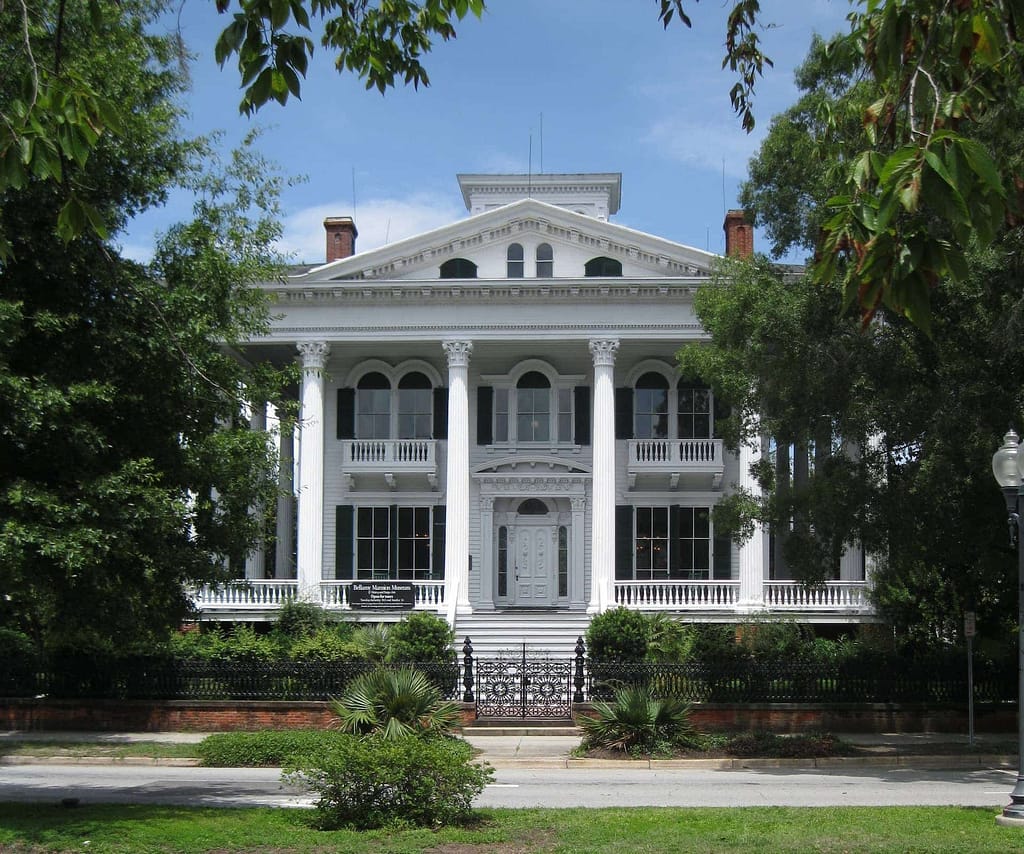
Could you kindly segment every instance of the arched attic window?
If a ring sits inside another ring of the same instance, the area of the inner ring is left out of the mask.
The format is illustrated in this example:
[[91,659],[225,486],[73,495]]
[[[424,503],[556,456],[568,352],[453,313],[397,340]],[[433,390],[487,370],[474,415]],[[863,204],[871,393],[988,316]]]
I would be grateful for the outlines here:
[[599,256],[585,263],[585,277],[622,277],[622,266],[620,261],[604,256]]
[[359,381],[356,388],[356,439],[390,439],[391,386],[387,377],[378,372],[371,372],[364,375]]
[[523,278],[525,265],[524,260],[524,251],[522,245],[518,243],[511,243],[507,249],[507,278]]
[[638,439],[664,439],[668,437],[668,398],[669,382],[663,375],[655,372],[648,372],[639,377],[636,383],[634,394],[634,437]]
[[536,277],[541,278],[548,278],[553,277],[553,251],[551,245],[547,243],[542,243],[537,246],[535,255],[536,261]]
[[433,390],[429,378],[419,371],[413,371],[401,377],[398,384],[398,439],[432,439],[433,419]]
[[475,263],[463,258],[452,258],[440,265],[440,279],[468,279],[477,277],[477,267]]

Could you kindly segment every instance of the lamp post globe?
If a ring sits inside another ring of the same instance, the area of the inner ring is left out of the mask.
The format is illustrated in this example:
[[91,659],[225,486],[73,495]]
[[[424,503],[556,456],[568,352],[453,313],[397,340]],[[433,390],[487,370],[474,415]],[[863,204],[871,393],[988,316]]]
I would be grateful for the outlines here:
[[1019,435],[1011,429],[1005,434],[1003,444],[994,454],[992,460],[992,471],[1004,494],[1008,513],[1011,541],[1017,546],[1018,564],[1018,769],[1016,784],[1010,795],[1011,801],[996,819],[998,824],[1024,827],[1024,551],[1021,510],[1024,505],[1024,457],[1019,446]]

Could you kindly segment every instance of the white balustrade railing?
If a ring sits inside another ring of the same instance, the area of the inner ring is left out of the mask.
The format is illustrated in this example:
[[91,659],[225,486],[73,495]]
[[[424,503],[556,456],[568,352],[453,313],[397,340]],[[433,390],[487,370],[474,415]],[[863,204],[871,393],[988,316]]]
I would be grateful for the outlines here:
[[[300,598],[299,582],[292,580],[240,580],[236,583],[215,587],[206,585],[193,593],[193,600],[199,611],[250,610],[277,610],[287,601]],[[415,609],[436,610],[442,607],[445,601],[445,582],[441,580],[413,581]],[[346,609],[350,608],[348,588],[352,581],[322,581],[319,586],[319,604],[326,609]]]
[[615,603],[622,606],[646,610],[717,610],[736,606],[739,601],[739,581],[708,581],[673,580],[669,581],[615,581]]
[[722,467],[722,441],[718,439],[629,439],[629,462],[631,467],[661,469],[711,468]]
[[344,448],[344,465],[348,470],[369,469],[379,469],[397,467],[400,471],[404,468],[414,468],[418,470],[432,470],[436,468],[435,440],[425,439],[401,439],[397,440],[346,440]]
[[193,593],[193,600],[198,608],[203,611],[228,610],[256,610],[280,608],[287,600],[298,598],[299,592],[298,582],[294,580],[241,580],[236,583],[219,586],[204,586]]
[[[414,597],[414,608],[418,610],[435,610],[443,606],[445,599],[445,583],[442,579],[428,581],[413,581]],[[321,605],[325,608],[339,608],[346,609],[350,608],[349,595],[349,587],[353,582],[348,580],[342,581],[322,581],[320,585],[320,593]]]
[[808,587],[798,582],[786,581],[770,581],[763,584],[765,608],[772,610],[846,610],[871,608],[868,592],[870,588],[868,582],[858,581],[852,582],[830,581],[820,586]]

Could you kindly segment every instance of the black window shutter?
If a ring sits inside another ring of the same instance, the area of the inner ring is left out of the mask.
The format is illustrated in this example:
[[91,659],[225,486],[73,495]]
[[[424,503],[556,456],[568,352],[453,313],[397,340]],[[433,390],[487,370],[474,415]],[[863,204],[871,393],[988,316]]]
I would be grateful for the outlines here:
[[355,389],[343,387],[338,389],[337,402],[337,440],[353,439],[355,431]]
[[436,440],[446,440],[448,429],[448,389],[445,387],[438,387],[433,390],[433,438]]
[[477,445],[491,445],[493,441],[493,387],[487,386],[480,386],[477,390]]
[[591,437],[590,388],[586,386],[576,386],[574,390],[574,421],[574,440],[577,445],[586,446],[591,444]]
[[620,505],[615,508],[615,574],[616,580],[632,580],[634,573],[634,555],[633,518],[634,508],[630,505]]
[[353,578],[354,535],[354,514],[355,508],[351,505],[338,505],[336,509],[335,575],[336,579],[343,580],[349,580]]
[[443,504],[433,507],[432,555],[432,578],[437,579],[444,579],[445,540],[446,508]]
[[732,542],[730,536],[715,536],[714,543],[713,578],[717,580],[727,580],[731,579],[732,571]]
[[618,440],[633,438],[633,389],[628,387],[615,389],[615,435]]

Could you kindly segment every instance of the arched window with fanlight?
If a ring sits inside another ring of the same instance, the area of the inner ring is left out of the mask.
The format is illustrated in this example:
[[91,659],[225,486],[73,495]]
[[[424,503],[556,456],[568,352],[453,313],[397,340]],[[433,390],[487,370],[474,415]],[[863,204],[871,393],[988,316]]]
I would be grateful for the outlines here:
[[655,372],[649,372],[644,374],[637,380],[633,397],[634,407],[634,439],[665,439],[669,436],[668,402],[669,382],[663,375]]
[[535,254],[536,270],[535,277],[542,278],[549,278],[553,277],[553,250],[550,244],[546,243],[541,243],[536,248]]
[[710,389],[699,381],[683,379],[678,382],[677,391],[678,395],[677,410],[678,435],[679,439],[703,439],[710,438],[712,434],[712,402]]
[[413,371],[406,374],[399,380],[397,397],[398,421],[398,439],[432,439],[433,419],[433,391],[430,380],[421,372]]
[[508,246],[506,255],[507,261],[507,278],[523,278],[525,273],[524,249],[522,245],[518,243],[513,243]]
[[515,390],[517,439],[521,442],[546,442],[550,440],[551,432],[551,384],[547,377],[538,371],[529,371],[519,381]]
[[371,372],[364,375],[357,384],[355,397],[356,413],[356,439],[389,439],[391,434],[391,385],[387,377],[378,372]]

